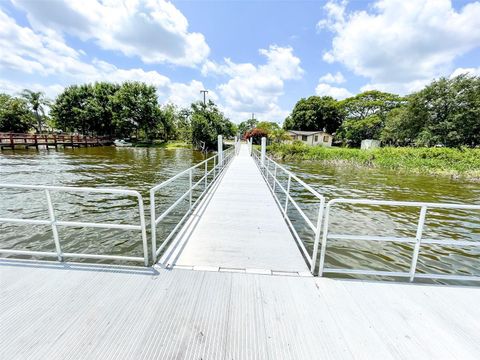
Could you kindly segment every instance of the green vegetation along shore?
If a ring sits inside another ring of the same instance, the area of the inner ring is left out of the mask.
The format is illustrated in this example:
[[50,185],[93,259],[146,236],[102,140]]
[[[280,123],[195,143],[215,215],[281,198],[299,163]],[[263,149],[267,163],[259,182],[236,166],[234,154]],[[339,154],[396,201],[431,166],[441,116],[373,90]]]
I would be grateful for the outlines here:
[[454,177],[461,177],[480,181],[480,148],[423,148],[401,147],[386,147],[369,150],[363,150],[352,148],[339,148],[335,147],[329,148],[318,146],[314,147],[295,142],[290,144],[273,144],[268,147],[269,155],[274,158],[288,161],[295,160],[316,161],[327,164],[359,167],[375,167],[394,170],[401,172],[413,172],[417,173],[447,175]]

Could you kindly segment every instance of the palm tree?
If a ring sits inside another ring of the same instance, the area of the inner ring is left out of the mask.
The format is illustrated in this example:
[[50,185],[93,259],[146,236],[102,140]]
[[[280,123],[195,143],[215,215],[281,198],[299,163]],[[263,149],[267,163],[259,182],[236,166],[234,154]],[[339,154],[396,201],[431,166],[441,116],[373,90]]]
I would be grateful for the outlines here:
[[45,111],[44,106],[50,106],[50,101],[46,98],[44,93],[40,91],[36,92],[28,89],[24,89],[20,95],[29,105],[31,109],[35,114],[37,121],[37,133],[42,133],[42,126],[43,118],[45,115]]

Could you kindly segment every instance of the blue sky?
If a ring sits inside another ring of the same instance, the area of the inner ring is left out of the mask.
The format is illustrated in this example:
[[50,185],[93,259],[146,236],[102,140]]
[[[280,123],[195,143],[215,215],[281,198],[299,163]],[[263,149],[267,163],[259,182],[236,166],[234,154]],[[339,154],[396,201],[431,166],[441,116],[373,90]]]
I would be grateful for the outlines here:
[[210,96],[234,122],[244,121],[253,111],[260,120],[282,122],[298,99],[312,95],[327,95],[341,99],[368,89],[376,89],[404,94],[417,90],[435,78],[463,73],[480,74],[480,1],[425,0],[329,1],[174,1],[148,0],[102,1],[92,0],[48,1],[0,0],[0,91],[15,94],[25,87],[43,91],[52,98],[70,84],[99,81],[144,81],[156,86],[161,103],[173,102],[182,107],[201,98],[199,90],[207,87]]

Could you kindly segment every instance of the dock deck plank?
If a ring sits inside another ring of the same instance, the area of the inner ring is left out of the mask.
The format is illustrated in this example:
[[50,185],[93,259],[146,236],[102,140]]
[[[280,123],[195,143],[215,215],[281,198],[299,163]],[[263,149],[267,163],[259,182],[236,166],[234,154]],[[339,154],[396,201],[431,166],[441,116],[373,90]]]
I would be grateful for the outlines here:
[[259,269],[276,271],[307,272],[308,268],[284,219],[270,191],[253,159],[249,156],[247,146],[243,144],[239,153],[232,161],[222,178],[193,213],[172,243],[172,245],[159,262],[166,265],[193,266],[209,266],[246,269]]
[[480,307],[480,289],[476,287],[407,284],[359,281],[323,278],[280,276],[241,273],[152,268],[124,268],[63,264],[53,265],[37,262],[0,260],[0,285],[20,283],[23,291],[10,291],[0,288],[0,359],[239,359],[439,359],[446,358],[478,359],[480,352]]

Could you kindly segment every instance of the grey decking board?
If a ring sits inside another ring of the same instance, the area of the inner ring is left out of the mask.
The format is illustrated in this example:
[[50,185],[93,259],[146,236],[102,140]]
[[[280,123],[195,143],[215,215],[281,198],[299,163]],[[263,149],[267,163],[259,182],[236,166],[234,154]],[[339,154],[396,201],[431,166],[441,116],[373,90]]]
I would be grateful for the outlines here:
[[167,250],[166,255],[161,259],[161,263],[188,266],[203,265],[236,268],[257,268],[273,270],[298,271],[308,271],[307,266],[285,221],[255,163],[249,155],[246,146],[242,146],[239,155],[235,157],[223,175],[223,177],[193,214],[173,242],[175,250]]
[[[11,308],[0,308],[0,359],[156,359],[302,359],[306,358],[339,359],[394,358],[398,359],[455,357],[465,359],[478,358],[479,316],[480,288],[456,287],[351,281],[331,279],[260,275],[256,274],[163,269],[149,274],[78,269],[64,270],[53,268],[25,268],[0,265],[0,276],[3,284],[19,281],[26,288],[17,292],[0,290],[2,304],[22,304]],[[34,296],[24,296],[42,281],[42,290],[36,291]],[[30,275],[22,280],[16,277],[28,271]],[[408,340],[405,335],[415,337]]]

